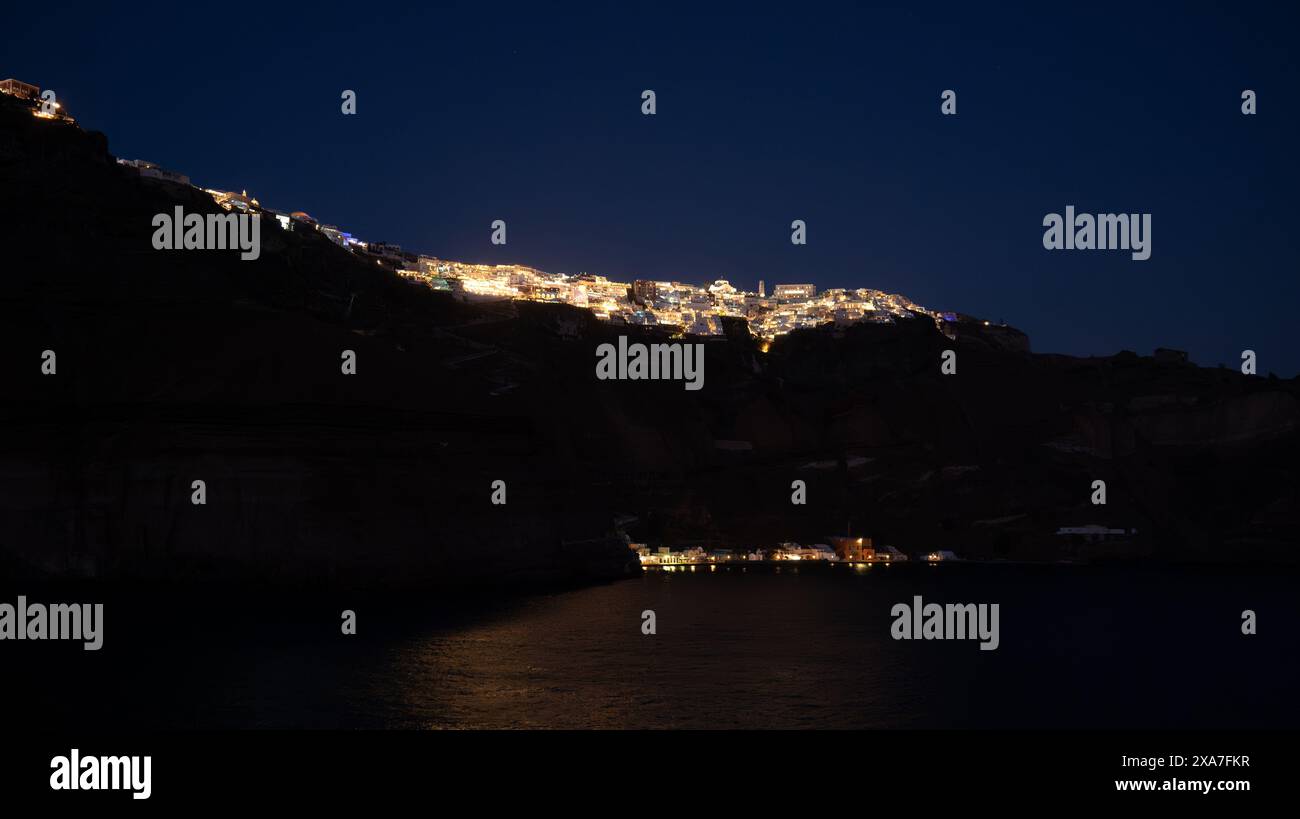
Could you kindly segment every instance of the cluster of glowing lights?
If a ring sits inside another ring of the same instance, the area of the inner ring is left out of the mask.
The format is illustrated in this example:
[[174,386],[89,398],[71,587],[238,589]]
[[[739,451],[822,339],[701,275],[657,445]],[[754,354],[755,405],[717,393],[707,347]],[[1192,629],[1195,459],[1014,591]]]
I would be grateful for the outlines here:
[[460,280],[465,291],[474,295],[496,297],[515,298],[519,296],[519,290],[506,283],[490,279],[477,279],[465,278]]
[[[668,571],[691,569],[698,565],[706,565],[715,570],[718,564],[731,564],[743,566],[750,563],[778,563],[795,561],[812,562],[827,564],[842,564],[858,570],[868,569],[877,564],[889,565],[894,562],[893,556],[888,554],[878,554],[871,558],[859,559],[846,559],[838,557],[820,558],[816,557],[777,553],[771,558],[760,559],[745,557],[720,558],[711,556],[696,558],[661,555],[640,555],[639,560],[643,570],[655,567]],[[940,562],[943,558],[926,555],[926,562]]]

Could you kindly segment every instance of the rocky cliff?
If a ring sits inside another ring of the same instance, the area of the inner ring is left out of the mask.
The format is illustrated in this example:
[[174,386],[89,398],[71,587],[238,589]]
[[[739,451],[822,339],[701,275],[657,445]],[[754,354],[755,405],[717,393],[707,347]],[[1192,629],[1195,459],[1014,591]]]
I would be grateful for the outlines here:
[[[1188,560],[1294,560],[1300,536],[1297,490],[1297,384],[1122,354],[1089,360],[1031,353],[1023,334],[964,318],[940,330],[930,319],[803,331],[777,340],[767,352],[741,331],[705,344],[705,388],[693,393],[674,381],[600,381],[594,377],[595,349],[621,335],[662,342],[653,332],[605,325],[576,308],[525,303],[469,304],[406,281],[310,233],[282,231],[267,219],[258,261],[219,251],[155,251],[150,218],[181,203],[188,212],[219,212],[201,191],[144,180],[113,163],[104,137],[3,104],[0,108],[0,249],[5,319],[0,325],[0,562],[20,574],[170,577],[250,576],[288,581],[439,585],[620,576],[635,569],[623,540],[746,548],[787,540],[813,542],[848,529],[909,551],[946,547],[968,556],[1037,559],[1116,557]],[[1083,546],[1056,535],[1057,527],[1094,524],[1137,531],[1111,545]],[[947,348],[958,352],[958,374],[940,375],[939,356]],[[1104,508],[1089,503],[1094,478],[1109,485]],[[790,504],[793,480],[807,482],[808,504]],[[357,375],[340,373],[343,350],[356,351]],[[57,352],[57,374],[40,370],[44,350]],[[193,481],[205,482],[206,504],[192,504]],[[506,483],[507,503],[490,502],[496,480]]]

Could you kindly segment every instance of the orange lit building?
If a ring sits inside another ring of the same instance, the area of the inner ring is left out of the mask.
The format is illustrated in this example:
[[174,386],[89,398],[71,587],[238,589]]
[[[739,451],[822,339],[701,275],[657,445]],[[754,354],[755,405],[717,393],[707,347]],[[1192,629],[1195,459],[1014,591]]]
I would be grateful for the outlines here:
[[854,561],[859,560],[873,560],[875,553],[872,539],[868,537],[842,537],[836,536],[829,539],[838,557],[842,560]]

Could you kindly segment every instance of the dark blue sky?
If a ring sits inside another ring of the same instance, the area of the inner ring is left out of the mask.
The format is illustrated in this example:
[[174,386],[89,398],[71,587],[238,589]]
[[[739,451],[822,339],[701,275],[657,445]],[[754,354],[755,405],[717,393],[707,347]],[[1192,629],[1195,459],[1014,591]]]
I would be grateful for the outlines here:
[[[1029,332],[1036,350],[1080,354],[1179,347],[1204,364],[1239,363],[1242,348],[1256,349],[1261,372],[1300,372],[1294,315],[1300,302],[1296,161],[1299,15],[1293,4],[1259,5],[1033,4],[998,10],[988,4],[876,9],[847,5],[739,5],[711,10],[659,3],[555,12],[550,7],[480,3],[421,9],[372,3],[102,5],[79,14],[51,5],[27,5],[0,30],[0,73],[55,89],[84,126],[105,131],[116,156],[154,160],[207,186],[249,190],[268,206],[308,212],[363,237],[458,260],[527,263],[547,270],[705,282],[721,277],[752,290],[758,279],[872,287],[904,293],[925,306],[1003,319]],[[1090,212],[1150,212],[1153,220],[1153,257],[1138,263],[1122,252],[1044,251],[1042,218],[1071,204]],[[796,217],[808,222],[808,245],[791,246],[789,224]],[[940,92],[958,92],[958,116],[940,116]],[[358,92],[358,116],[340,114],[341,90]],[[489,223],[508,222],[508,245],[491,246]],[[1239,113],[1244,88],[1258,92],[1258,116]],[[659,96],[656,116],[639,113],[646,87]]]

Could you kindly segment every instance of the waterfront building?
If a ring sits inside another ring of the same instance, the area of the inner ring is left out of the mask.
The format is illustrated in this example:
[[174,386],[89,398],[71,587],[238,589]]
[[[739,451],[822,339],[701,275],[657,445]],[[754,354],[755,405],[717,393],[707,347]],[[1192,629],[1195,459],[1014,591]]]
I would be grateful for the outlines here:
[[841,537],[837,536],[829,538],[837,555],[841,560],[856,561],[868,561],[873,559],[875,554],[872,539],[868,537]]
[[925,554],[924,559],[929,562],[936,562],[955,561],[959,559],[954,552],[947,550],[937,550]]
[[1136,529],[1130,530],[1119,528],[1111,528],[1100,525],[1093,524],[1084,526],[1068,527],[1060,527],[1056,533],[1059,536],[1063,536],[1075,541],[1081,540],[1087,543],[1093,543],[1116,539],[1126,538],[1136,533]]

